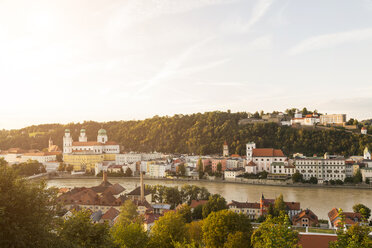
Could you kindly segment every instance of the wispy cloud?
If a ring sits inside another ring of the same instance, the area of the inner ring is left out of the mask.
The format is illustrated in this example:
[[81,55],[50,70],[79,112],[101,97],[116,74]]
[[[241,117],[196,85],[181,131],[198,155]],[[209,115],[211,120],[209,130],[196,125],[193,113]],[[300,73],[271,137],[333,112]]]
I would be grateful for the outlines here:
[[364,29],[360,29],[343,32],[334,33],[316,36],[307,39],[299,43],[289,50],[289,55],[294,55],[310,51],[315,50],[321,49],[338,45],[346,43],[363,41],[372,39],[372,28],[368,28]]
[[189,74],[214,67],[226,62],[229,59],[224,59],[197,66],[189,67],[184,67],[184,63],[188,58],[202,47],[210,42],[216,38],[214,37],[210,37],[194,44],[186,49],[180,54],[174,58],[170,59],[163,67],[159,72],[150,79],[138,90],[137,94],[142,93],[152,87],[164,81],[168,80],[172,77],[179,74]]
[[250,31],[254,25],[259,22],[262,18],[267,12],[272,4],[273,4],[273,0],[259,0],[255,5],[252,10],[250,17],[247,22],[242,19],[236,19],[231,23],[226,24],[227,28],[235,32],[244,33]]

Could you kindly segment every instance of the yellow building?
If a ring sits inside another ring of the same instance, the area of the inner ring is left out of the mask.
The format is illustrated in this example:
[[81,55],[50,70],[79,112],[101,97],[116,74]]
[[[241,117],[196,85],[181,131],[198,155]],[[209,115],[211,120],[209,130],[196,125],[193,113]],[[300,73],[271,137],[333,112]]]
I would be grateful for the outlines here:
[[79,171],[83,170],[88,171],[94,171],[96,163],[100,163],[104,161],[104,155],[102,154],[63,154],[63,162],[69,165],[73,165],[73,170],[75,171]]

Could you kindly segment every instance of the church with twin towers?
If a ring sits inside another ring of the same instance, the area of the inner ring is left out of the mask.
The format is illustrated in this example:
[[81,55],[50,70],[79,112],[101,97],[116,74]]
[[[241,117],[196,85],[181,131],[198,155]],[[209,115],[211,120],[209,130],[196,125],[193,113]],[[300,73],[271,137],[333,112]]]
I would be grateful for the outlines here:
[[109,141],[108,138],[107,133],[105,129],[99,129],[97,136],[97,141],[88,141],[86,134],[86,129],[80,129],[79,141],[73,141],[71,133],[69,129],[65,129],[65,134],[63,138],[63,154],[72,154],[76,153],[83,154],[106,154],[104,153],[116,154],[120,153],[120,148],[119,144],[113,141]]

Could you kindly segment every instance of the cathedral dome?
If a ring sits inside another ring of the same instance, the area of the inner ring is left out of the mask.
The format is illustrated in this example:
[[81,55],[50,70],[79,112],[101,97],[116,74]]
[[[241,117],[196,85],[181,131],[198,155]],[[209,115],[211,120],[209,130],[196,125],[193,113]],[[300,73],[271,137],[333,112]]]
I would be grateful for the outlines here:
[[101,129],[98,131],[98,135],[106,135],[106,130],[105,129]]

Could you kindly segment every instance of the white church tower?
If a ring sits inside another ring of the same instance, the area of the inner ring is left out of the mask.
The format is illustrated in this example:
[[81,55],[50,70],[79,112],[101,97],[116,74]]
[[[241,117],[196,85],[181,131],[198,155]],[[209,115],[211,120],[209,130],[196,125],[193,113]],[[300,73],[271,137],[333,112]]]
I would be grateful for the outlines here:
[[256,147],[256,144],[253,142],[249,142],[251,143],[247,143],[246,146],[246,156],[247,162],[251,161],[252,159],[253,153],[253,149],[257,148]]
[[229,151],[227,142],[225,140],[223,147],[223,155],[224,157],[228,157],[229,155]]
[[85,129],[81,129],[80,131],[79,142],[87,142],[86,130]]
[[72,153],[72,142],[73,142],[72,138],[70,134],[70,130],[69,129],[65,129],[65,136],[63,138],[63,153]]
[[364,159],[367,160],[371,160],[371,154],[368,148],[369,147],[365,147],[364,152]]
[[101,129],[98,131],[97,142],[104,143],[104,144],[108,141],[108,137],[105,129]]

